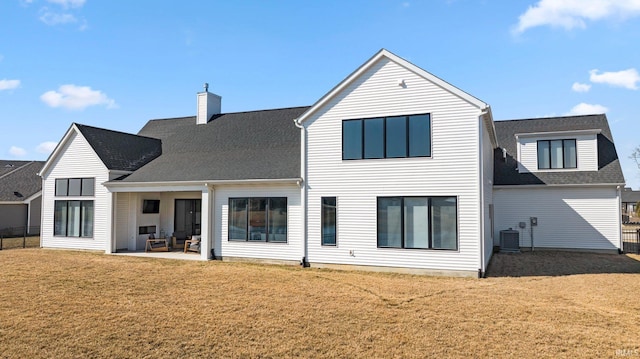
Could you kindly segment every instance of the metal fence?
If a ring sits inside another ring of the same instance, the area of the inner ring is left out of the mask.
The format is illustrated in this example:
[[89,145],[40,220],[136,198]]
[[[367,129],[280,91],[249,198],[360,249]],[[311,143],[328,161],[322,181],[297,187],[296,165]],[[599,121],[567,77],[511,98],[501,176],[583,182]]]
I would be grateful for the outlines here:
[[28,227],[25,226],[21,227],[9,227],[0,229],[0,249],[16,248],[37,247],[39,246],[40,226],[32,226]]
[[623,242],[623,251],[626,253],[631,253],[640,254],[640,228],[635,230],[622,230]]

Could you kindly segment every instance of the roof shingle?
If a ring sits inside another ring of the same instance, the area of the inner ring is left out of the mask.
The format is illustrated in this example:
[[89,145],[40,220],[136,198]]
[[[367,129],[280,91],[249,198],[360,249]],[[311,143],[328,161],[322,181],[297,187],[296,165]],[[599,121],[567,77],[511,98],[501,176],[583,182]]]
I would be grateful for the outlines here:
[[113,170],[134,171],[162,154],[162,150],[161,141],[158,139],[120,132],[79,124],[75,124],[78,129],[86,139],[101,160],[109,170]]
[[[26,199],[41,191],[42,185],[42,180],[37,173],[41,170],[45,163],[44,161],[0,161],[0,202],[21,202]],[[13,165],[12,167],[7,165]],[[12,169],[9,171],[5,170]]]
[[309,108],[306,107],[278,109],[214,115],[207,124],[197,125],[195,117],[190,117],[149,121],[138,134],[162,139],[162,154],[121,181],[128,182],[147,182],[217,180],[274,179],[296,178],[300,177],[300,131],[292,121]]

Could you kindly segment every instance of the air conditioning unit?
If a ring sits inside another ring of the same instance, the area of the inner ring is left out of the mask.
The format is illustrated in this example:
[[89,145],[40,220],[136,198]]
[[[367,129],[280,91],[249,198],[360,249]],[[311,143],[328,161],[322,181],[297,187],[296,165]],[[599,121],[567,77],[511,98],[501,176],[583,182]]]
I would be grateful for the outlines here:
[[500,252],[515,253],[520,252],[519,237],[519,232],[510,228],[509,230],[500,230]]

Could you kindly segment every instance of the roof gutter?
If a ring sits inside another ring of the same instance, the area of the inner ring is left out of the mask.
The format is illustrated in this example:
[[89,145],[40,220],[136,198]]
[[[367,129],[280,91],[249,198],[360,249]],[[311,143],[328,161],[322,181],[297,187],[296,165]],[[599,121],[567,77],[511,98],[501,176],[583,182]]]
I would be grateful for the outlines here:
[[197,187],[213,185],[240,185],[263,184],[300,184],[303,178],[284,178],[282,179],[254,179],[232,180],[210,180],[188,181],[169,181],[147,182],[131,182],[109,181],[101,183],[106,187],[115,189],[122,188],[168,187],[176,186],[189,187],[187,186]]

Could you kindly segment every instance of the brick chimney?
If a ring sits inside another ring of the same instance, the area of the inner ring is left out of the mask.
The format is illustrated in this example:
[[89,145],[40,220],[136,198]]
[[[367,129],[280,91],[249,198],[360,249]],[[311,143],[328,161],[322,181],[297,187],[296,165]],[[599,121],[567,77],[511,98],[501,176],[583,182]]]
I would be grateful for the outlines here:
[[196,120],[197,124],[207,124],[212,115],[221,114],[221,97],[208,91],[208,83],[204,83],[204,92],[199,92],[197,95],[197,116]]

